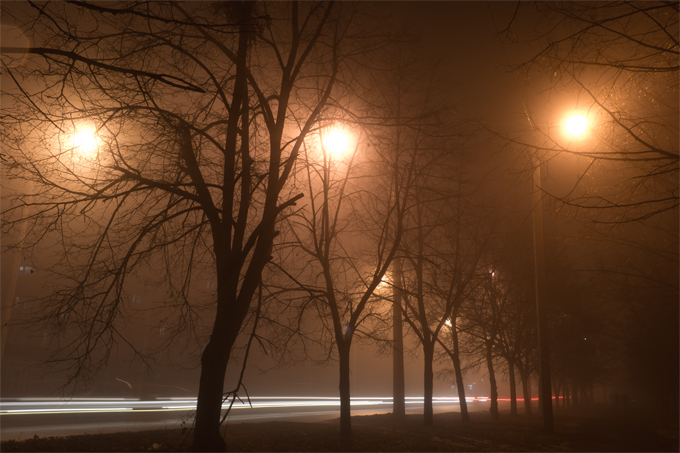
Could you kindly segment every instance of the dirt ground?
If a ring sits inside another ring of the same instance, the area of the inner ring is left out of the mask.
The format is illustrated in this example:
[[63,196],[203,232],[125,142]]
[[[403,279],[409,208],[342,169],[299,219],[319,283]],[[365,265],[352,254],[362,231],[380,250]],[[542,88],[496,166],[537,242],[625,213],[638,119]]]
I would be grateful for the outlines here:
[[[227,444],[230,451],[262,452],[267,451],[393,451],[559,451],[679,451],[678,428],[678,417],[669,418],[650,411],[632,407],[625,408],[601,405],[592,407],[559,407],[555,409],[555,433],[547,433],[540,430],[538,414],[513,416],[505,412],[499,421],[493,422],[488,413],[471,413],[471,423],[462,423],[458,413],[436,414],[433,427],[422,426],[422,415],[408,415],[403,419],[396,419],[390,414],[353,417],[353,436],[351,444],[343,443],[339,437],[339,420],[318,423],[272,422],[232,424],[227,427]],[[191,432],[176,430],[152,431],[42,438],[2,442],[1,451],[70,451],[74,452],[97,451],[186,451],[191,444]]]

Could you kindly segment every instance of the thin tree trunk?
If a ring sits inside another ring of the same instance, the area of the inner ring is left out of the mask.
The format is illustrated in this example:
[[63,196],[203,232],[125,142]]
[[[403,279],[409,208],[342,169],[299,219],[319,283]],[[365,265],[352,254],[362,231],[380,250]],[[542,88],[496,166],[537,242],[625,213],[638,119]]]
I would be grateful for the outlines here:
[[429,344],[425,343],[423,344],[424,356],[424,426],[433,426],[433,404],[432,400],[433,396],[433,380],[434,376],[433,369],[434,347],[434,343]]
[[401,305],[401,263],[398,259],[394,259],[392,266],[393,292],[393,361],[393,415],[400,417],[405,416],[405,388],[404,365],[403,342],[403,323]]
[[339,368],[340,374],[339,378],[340,408],[340,434],[343,439],[349,441],[352,435],[351,417],[350,382],[350,344],[346,339],[338,344],[339,360]]
[[520,370],[520,373],[522,382],[523,398],[524,402],[525,414],[532,414],[531,395],[531,390],[530,373],[524,370]]
[[510,386],[511,413],[512,417],[517,415],[517,400],[516,383],[514,361],[508,361],[509,382]]
[[492,349],[492,342],[487,340],[486,351],[486,358],[489,375],[490,388],[491,402],[490,411],[492,419],[496,420],[500,418],[498,406],[498,394],[496,381],[495,374],[493,366]]
[[454,367],[458,392],[459,402],[461,416],[462,422],[469,422],[470,420],[465,394],[465,389],[460,362],[459,349],[459,344],[456,325],[456,317],[452,315],[451,322],[451,328],[453,343],[453,354],[451,357]]

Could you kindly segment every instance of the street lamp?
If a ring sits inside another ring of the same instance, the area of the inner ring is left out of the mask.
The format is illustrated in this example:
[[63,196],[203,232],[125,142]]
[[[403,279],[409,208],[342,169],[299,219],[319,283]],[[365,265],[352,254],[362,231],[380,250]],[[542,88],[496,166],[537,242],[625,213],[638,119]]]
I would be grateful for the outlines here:
[[97,140],[96,131],[93,127],[87,126],[82,126],[76,128],[72,136],[72,147],[80,154],[89,154],[97,150]]
[[575,138],[583,135],[587,131],[589,123],[587,117],[580,113],[574,113],[569,115],[564,122],[564,129],[566,133],[570,136]]
[[337,157],[347,151],[349,147],[349,137],[343,130],[339,129],[332,129],[323,138],[323,144],[327,151],[329,151],[333,156]]
[[[533,163],[533,180],[535,187],[533,193],[534,258],[535,264],[535,282],[538,340],[539,370],[539,403],[543,430],[550,432],[554,430],[551,384],[550,357],[548,335],[547,316],[545,302],[545,265],[543,227],[542,193],[541,172],[541,164],[539,159],[535,154],[532,159]],[[587,132],[589,124],[587,117],[580,113],[574,113],[566,117],[563,124],[564,132],[572,138],[580,138]]]

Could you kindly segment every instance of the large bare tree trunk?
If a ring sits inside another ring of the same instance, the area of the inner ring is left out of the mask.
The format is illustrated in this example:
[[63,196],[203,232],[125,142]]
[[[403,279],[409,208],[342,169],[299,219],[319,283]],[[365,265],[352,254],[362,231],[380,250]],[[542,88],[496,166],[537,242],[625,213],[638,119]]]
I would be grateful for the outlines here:
[[[235,293],[238,275],[226,275],[218,280],[218,307],[210,339],[201,357],[201,372],[194,431],[193,451],[226,451],[226,444],[219,431],[221,419],[221,409],[224,393],[224,384],[227,367],[232,349],[244,320],[249,306],[243,300],[251,300],[256,285],[250,280],[255,279],[259,280],[259,273],[249,279],[245,278],[241,287],[241,300],[229,300],[229,295]],[[255,252],[252,265],[259,266],[257,256],[261,253],[260,249]],[[271,231],[265,231],[262,235],[272,237]],[[225,269],[224,265],[218,265],[218,271]]]
[[226,444],[219,431],[224,381],[228,360],[224,344],[220,345],[220,339],[212,335],[210,341],[203,352],[201,360],[202,365],[197,403],[197,407],[195,425],[193,447],[193,451],[226,451]]

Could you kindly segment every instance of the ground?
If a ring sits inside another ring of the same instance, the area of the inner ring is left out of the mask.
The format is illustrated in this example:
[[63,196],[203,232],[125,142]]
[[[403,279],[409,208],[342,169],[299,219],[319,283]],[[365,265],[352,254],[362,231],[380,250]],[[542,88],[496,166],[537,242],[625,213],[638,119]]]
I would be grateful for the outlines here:
[[[402,420],[395,419],[391,414],[353,417],[353,438],[351,444],[342,443],[338,437],[339,420],[315,423],[273,422],[234,424],[227,426],[227,444],[231,451],[443,451],[679,451],[678,430],[678,419],[635,407],[619,407],[600,405],[588,407],[557,407],[555,415],[555,433],[547,433],[539,430],[539,419],[537,414],[513,416],[504,412],[499,422],[492,421],[488,413],[471,413],[471,423],[462,423],[458,413],[436,414],[433,427],[422,426],[422,415],[408,415]],[[178,430],[163,430],[63,437],[35,438],[18,442],[14,441],[2,442],[0,451],[185,451],[190,447],[191,433]]]

